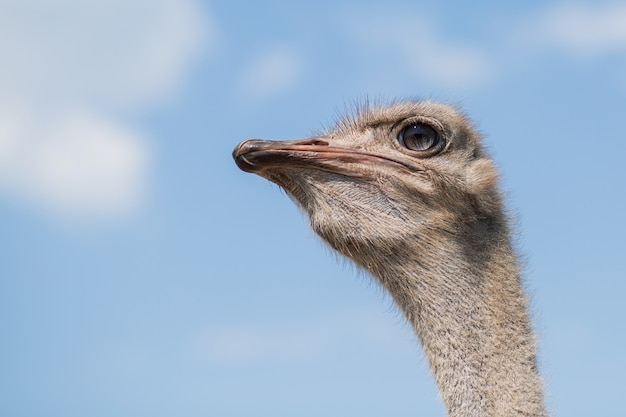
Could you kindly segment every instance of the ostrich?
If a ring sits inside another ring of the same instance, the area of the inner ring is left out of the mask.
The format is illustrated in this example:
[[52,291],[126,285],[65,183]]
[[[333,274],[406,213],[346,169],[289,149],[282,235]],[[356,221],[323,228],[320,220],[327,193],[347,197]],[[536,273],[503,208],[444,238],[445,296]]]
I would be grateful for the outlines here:
[[259,175],[283,188],[308,215],[314,231],[334,249],[373,275],[390,294],[418,336],[435,378],[448,414],[452,417],[471,417],[547,416],[536,358],[536,346],[520,276],[520,266],[511,242],[510,225],[503,207],[496,168],[481,144],[481,138],[465,115],[451,106],[425,101],[403,101],[387,105],[365,105],[341,119],[332,131],[308,139],[288,141],[245,140],[234,149],[233,156],[239,169]]

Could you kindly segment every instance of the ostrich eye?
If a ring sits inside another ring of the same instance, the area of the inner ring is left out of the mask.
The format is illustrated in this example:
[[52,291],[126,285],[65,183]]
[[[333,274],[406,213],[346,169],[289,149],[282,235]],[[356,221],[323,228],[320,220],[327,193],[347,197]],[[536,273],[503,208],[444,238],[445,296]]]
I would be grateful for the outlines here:
[[415,151],[429,151],[439,147],[442,142],[436,130],[426,124],[420,123],[412,123],[403,128],[398,137],[399,142],[407,149]]

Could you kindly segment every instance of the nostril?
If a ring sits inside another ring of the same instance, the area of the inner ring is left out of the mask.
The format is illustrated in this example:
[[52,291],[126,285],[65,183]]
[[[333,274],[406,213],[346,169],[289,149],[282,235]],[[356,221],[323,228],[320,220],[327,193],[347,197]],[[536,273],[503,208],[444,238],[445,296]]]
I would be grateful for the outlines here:
[[298,142],[297,145],[304,145],[323,146],[329,146],[329,144],[327,141],[320,139],[317,138],[313,139],[309,139]]

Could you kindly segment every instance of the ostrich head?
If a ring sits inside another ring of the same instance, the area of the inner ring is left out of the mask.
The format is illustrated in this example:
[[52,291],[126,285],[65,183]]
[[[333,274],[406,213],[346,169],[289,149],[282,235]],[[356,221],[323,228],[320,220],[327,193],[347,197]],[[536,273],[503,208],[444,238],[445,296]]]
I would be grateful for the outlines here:
[[503,221],[495,167],[483,150],[480,137],[463,114],[450,106],[428,102],[401,102],[390,106],[364,108],[342,119],[335,128],[326,134],[302,140],[288,141],[247,140],[234,149],[233,156],[241,170],[255,173],[281,186],[309,215],[313,229],[335,249],[375,274],[377,265],[388,264],[389,257],[414,259],[430,241],[443,233],[462,234],[472,238],[464,242],[464,251],[479,252],[487,241],[479,238],[492,228],[502,226]]

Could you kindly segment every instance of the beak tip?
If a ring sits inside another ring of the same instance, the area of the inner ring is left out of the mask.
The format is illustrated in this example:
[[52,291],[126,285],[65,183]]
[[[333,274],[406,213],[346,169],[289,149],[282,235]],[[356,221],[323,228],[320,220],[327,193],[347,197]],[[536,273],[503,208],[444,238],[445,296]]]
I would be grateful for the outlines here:
[[253,167],[255,166],[247,157],[246,159],[246,154],[257,150],[264,145],[270,142],[268,141],[257,139],[247,139],[238,144],[234,149],[232,153],[232,156],[235,161],[236,165],[242,170],[246,172],[253,172]]

